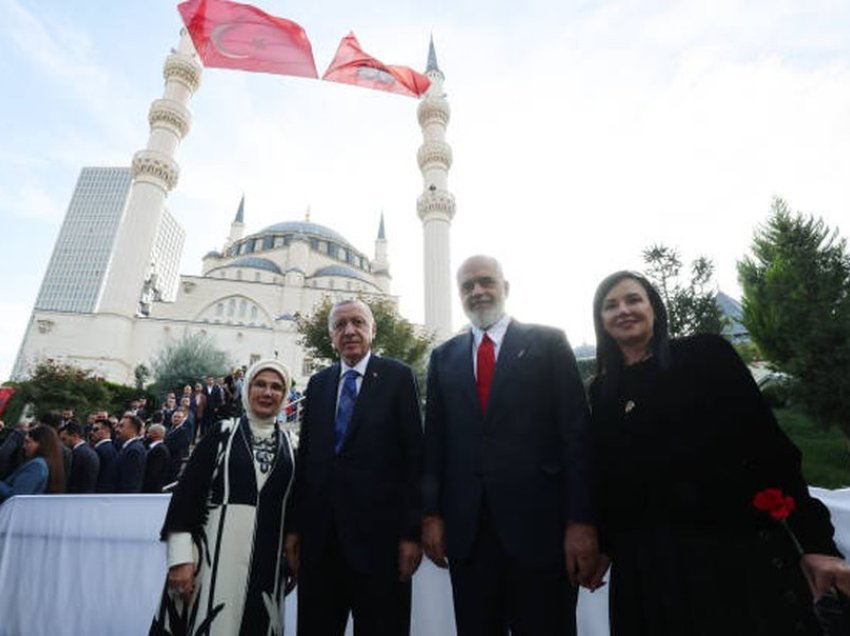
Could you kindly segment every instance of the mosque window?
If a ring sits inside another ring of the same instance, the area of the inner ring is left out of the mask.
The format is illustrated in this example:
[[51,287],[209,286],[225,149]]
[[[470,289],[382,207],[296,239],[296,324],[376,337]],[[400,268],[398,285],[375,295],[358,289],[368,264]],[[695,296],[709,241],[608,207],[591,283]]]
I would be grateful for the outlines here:
[[247,310],[247,303],[244,299],[240,301],[239,314],[239,318],[244,318],[246,314]]
[[267,235],[262,240],[262,249],[266,250],[269,249],[273,249],[275,241],[275,237],[271,235]]
[[327,254],[328,252],[328,245],[327,241],[319,241],[318,246],[318,250],[323,253]]
[[318,239],[312,237],[309,239],[309,243],[312,250],[317,251],[318,249]]
[[255,282],[260,282],[261,276],[260,272],[255,272],[254,274],[254,278]]
[[281,236],[278,236],[274,237],[274,247],[277,248],[282,247],[284,244],[285,237]]
[[337,244],[333,243],[329,243],[328,252],[327,252],[329,255],[333,257],[337,257],[338,250],[339,248]]
[[313,359],[310,357],[305,357],[302,362],[302,376],[310,376],[313,372]]
[[224,311],[224,304],[220,302],[220,303],[217,304],[216,311],[216,316],[222,316]]
[[248,250],[248,243],[241,243],[239,246],[239,254],[245,254]]
[[228,303],[228,316],[233,316],[235,312],[236,307],[236,303],[235,299],[231,298]]
[[263,248],[263,238],[259,238],[254,241],[253,247],[253,251],[261,251]]
[[338,254],[338,258],[343,261],[348,261],[349,259],[349,255],[348,251],[343,248],[340,248]]
[[244,245],[245,248],[243,253],[253,253],[254,251],[254,241],[247,241]]
[[258,310],[257,306],[253,305],[252,304],[250,315],[252,321],[256,320],[258,316]]
[[236,280],[242,280],[242,271],[241,269],[237,269],[236,274]]

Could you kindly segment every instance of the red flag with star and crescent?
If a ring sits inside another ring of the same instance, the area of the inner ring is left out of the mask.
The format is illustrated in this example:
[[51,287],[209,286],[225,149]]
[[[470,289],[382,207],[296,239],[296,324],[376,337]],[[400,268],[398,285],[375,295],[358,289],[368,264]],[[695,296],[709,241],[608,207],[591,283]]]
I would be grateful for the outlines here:
[[392,92],[413,97],[421,97],[430,86],[430,80],[424,75],[404,66],[386,65],[363,51],[352,31],[341,40],[335,56],[322,77],[323,80],[352,84],[362,87]]
[[252,6],[223,0],[189,0],[179,4],[178,9],[204,66],[262,72],[312,78],[318,78],[311,45],[303,28],[295,22],[270,15]]

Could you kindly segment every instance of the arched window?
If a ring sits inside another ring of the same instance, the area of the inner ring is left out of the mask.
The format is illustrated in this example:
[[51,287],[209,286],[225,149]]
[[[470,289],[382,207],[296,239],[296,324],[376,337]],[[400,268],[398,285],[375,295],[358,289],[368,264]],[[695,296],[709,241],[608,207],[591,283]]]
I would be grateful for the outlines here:
[[233,316],[235,312],[236,308],[236,303],[235,299],[231,298],[228,303],[228,316]]
[[240,318],[244,318],[246,314],[247,310],[247,304],[246,300],[242,299],[240,302],[239,312],[239,316]]
[[216,316],[219,317],[223,315],[224,309],[224,304],[220,302],[219,302],[216,307]]

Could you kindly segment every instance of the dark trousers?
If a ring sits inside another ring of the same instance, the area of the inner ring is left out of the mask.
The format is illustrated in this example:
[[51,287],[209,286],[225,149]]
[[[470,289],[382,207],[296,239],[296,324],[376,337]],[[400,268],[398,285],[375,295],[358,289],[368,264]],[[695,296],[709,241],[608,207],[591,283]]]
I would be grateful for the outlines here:
[[501,544],[486,508],[482,514],[477,538],[468,559],[450,561],[450,571],[458,636],[506,636],[509,629],[512,636],[576,636],[575,610],[578,592],[567,580],[564,562],[546,569],[530,568],[518,563],[508,555]]
[[297,631],[298,636],[343,636],[350,612],[353,616],[354,636],[407,636],[410,630],[411,582],[401,583],[398,579],[397,566],[370,573],[360,572],[351,567],[344,555],[336,532],[332,531],[327,545],[323,551],[302,567],[299,573]]

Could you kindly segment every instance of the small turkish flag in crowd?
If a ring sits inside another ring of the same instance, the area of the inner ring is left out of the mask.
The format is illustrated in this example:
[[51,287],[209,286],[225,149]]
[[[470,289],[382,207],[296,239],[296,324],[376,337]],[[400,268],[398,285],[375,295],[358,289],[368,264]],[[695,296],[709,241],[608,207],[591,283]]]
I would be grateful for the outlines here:
[[6,409],[9,401],[15,392],[15,387],[0,387],[0,416],[1,418]]
[[362,87],[392,92],[413,97],[421,97],[430,86],[430,80],[424,75],[404,66],[386,65],[362,50],[359,43],[353,33],[348,34],[342,40],[332,61],[322,77],[323,80],[352,84]]
[[189,0],[177,6],[204,66],[263,72],[312,78],[318,78],[311,44],[303,28],[295,22],[270,15],[252,6],[223,0]]

